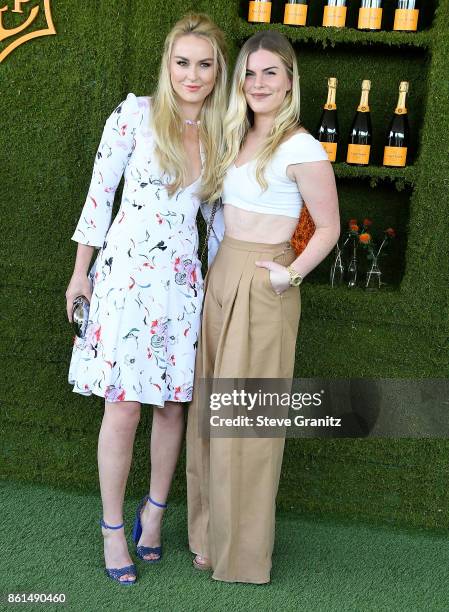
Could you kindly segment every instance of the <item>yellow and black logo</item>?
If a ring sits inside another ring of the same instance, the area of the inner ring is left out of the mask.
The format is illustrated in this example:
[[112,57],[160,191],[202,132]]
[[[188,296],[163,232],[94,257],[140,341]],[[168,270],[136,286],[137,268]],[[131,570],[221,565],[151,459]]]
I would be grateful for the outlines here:
[[8,4],[0,8],[0,63],[16,48],[31,39],[43,36],[56,34],[51,13],[50,0],[11,0]]

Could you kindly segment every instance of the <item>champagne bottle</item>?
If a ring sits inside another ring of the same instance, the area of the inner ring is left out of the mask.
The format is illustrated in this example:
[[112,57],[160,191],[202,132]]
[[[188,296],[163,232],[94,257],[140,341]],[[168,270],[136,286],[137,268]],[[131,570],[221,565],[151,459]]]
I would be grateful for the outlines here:
[[255,23],[270,23],[271,17],[271,10],[272,2],[265,0],[249,0],[249,6],[248,21]]
[[323,17],[323,21],[322,25],[326,27],[332,26],[333,27],[339,27],[337,28],[345,27],[347,7],[346,6],[346,0],[326,0],[326,3],[324,7]]
[[361,0],[361,6],[359,10],[358,23],[358,29],[373,30],[381,30],[382,10],[382,0]]
[[395,11],[393,30],[400,31],[416,31],[418,26],[419,8],[418,9],[416,0],[397,0],[397,7]]
[[371,81],[367,80],[363,80],[362,85],[361,99],[354,119],[351,127],[347,155],[347,163],[355,165],[369,165],[370,152],[372,137],[372,130],[369,103],[369,93],[371,86]]
[[284,24],[291,25],[300,26],[304,26],[306,22],[308,6],[308,0],[288,0],[285,4],[284,17]]
[[403,167],[406,165],[407,153],[409,145],[409,131],[408,118],[406,104],[406,98],[409,88],[409,83],[405,81],[400,82],[398,103],[388,129],[384,151],[383,166]]
[[336,100],[336,90],[338,83],[337,78],[328,78],[328,95],[326,104],[324,105],[317,133],[317,139],[321,142],[323,147],[326,151],[331,162],[335,162],[336,157],[339,134]]

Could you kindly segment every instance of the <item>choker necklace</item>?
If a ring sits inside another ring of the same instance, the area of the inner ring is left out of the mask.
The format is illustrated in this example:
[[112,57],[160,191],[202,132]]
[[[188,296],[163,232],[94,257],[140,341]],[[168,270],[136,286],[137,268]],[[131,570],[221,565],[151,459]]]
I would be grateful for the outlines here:
[[184,123],[187,125],[189,125],[199,127],[201,122],[200,121],[196,121],[188,119],[184,119]]

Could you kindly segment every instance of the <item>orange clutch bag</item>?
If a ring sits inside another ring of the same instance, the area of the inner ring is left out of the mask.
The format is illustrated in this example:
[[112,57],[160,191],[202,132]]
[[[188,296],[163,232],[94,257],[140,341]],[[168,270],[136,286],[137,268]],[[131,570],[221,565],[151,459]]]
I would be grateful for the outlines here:
[[291,243],[297,255],[300,255],[307,245],[315,231],[316,227],[305,203],[302,208],[299,220],[293,236],[291,240]]

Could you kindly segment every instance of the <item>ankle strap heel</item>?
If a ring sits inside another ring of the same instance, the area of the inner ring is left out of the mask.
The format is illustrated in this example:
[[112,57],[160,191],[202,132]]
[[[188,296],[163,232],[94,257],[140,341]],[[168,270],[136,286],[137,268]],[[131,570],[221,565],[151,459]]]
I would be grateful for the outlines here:
[[121,524],[116,526],[107,525],[103,519],[100,519],[100,526],[106,529],[118,530],[119,529],[124,527],[124,523]]
[[[122,585],[127,586],[135,584],[137,576],[136,572],[136,568],[134,564],[125,567],[119,568],[105,568],[106,576]],[[120,529],[124,527],[124,522],[119,525],[108,525],[101,517],[100,522],[100,526],[106,529],[115,530]],[[121,580],[120,578],[128,574],[132,578],[129,580]]]
[[167,503],[161,503],[157,502],[150,497],[150,495],[147,495],[145,499],[155,506],[161,508],[165,509],[169,506],[168,505]]
[[[146,495],[137,507],[135,520],[133,530],[133,539],[136,545],[136,555],[142,560],[147,563],[156,563],[161,561],[162,557],[162,546],[155,547],[139,546],[138,543],[141,537],[142,531],[141,514],[147,502],[159,508],[164,509],[168,507],[168,503],[160,503],[152,499],[150,495]],[[145,557],[152,553],[159,556],[153,559],[146,559]]]

